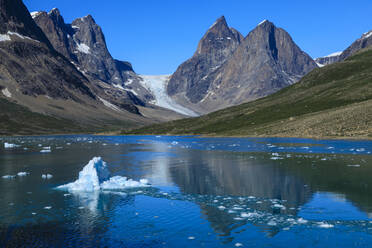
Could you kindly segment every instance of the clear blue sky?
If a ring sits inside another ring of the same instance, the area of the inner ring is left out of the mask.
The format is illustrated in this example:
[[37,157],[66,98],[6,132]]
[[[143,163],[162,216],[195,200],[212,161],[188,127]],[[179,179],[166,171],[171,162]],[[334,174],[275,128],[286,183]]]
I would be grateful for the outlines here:
[[229,25],[237,29],[245,36],[263,19],[268,19],[276,25],[288,31],[296,43],[306,52],[313,57],[323,56],[344,49],[365,32],[372,29],[372,0],[317,0],[303,1],[269,0],[261,1],[239,0],[130,0],[23,0],[30,11],[43,10],[48,11],[54,7],[59,8],[67,23],[69,23],[76,18],[91,14],[104,31],[108,47],[113,57],[131,62],[136,72],[142,74],[169,74],[174,72],[179,64],[192,56],[201,37],[213,22],[221,15],[225,16]]

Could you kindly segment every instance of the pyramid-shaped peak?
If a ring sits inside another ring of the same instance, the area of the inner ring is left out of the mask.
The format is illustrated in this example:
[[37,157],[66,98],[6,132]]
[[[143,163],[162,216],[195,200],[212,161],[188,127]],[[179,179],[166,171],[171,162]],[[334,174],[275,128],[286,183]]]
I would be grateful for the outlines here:
[[50,15],[55,15],[59,16],[60,14],[60,12],[58,8],[54,8],[47,13]]
[[224,16],[222,16],[218,18],[210,27],[210,29],[217,29],[222,27],[223,28],[228,28],[228,26],[226,20]]

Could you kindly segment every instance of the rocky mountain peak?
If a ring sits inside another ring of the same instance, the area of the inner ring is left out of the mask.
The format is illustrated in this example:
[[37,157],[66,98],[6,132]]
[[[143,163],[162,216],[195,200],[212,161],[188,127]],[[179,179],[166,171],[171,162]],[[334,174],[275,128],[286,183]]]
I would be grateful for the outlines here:
[[36,25],[28,11],[26,7],[21,0],[0,0],[0,33],[3,34],[10,32],[16,33],[44,43],[51,48],[52,47],[45,35],[40,28]]
[[198,45],[197,49],[192,58],[180,65],[175,73],[171,76],[167,88],[168,95],[175,95],[186,91],[186,98],[192,103],[200,101],[209,87],[210,81],[207,79],[208,75],[220,67],[233,53],[239,45],[242,39],[242,35],[236,30],[229,27],[224,16],[222,16],[210,27],[201,39]]
[[215,50],[221,50],[232,45],[233,43],[240,42],[240,33],[235,30],[230,29],[227,24],[225,17],[222,16],[216,20],[214,24],[210,27],[200,41],[197,49],[196,54],[209,54]]

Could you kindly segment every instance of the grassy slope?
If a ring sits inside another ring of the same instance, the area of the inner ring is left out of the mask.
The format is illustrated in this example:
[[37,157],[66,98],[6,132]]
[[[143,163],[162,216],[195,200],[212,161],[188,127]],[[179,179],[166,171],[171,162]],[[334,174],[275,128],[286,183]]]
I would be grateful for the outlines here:
[[230,136],[291,136],[314,137],[360,137],[365,138],[372,137],[372,50],[365,50],[349,58],[345,61],[314,70],[303,78],[300,82],[295,84],[267,97],[248,103],[211,113],[202,117],[185,119],[146,127],[134,130],[129,133],[134,134],[196,134]]
[[119,122],[120,121],[115,122],[113,121],[109,123],[106,121],[105,125],[94,125],[78,123],[68,119],[54,117],[32,112],[27,108],[2,98],[0,98],[0,135],[25,135],[48,134],[78,133],[90,133],[106,131],[111,129],[118,130],[124,125],[123,121]]

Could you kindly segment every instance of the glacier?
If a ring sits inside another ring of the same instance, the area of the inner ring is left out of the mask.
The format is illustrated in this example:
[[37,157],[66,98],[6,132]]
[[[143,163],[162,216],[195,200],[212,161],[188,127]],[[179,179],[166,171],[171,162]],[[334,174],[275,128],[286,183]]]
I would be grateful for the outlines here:
[[74,182],[63,185],[56,187],[59,189],[75,192],[93,192],[101,190],[120,190],[129,188],[146,187],[150,186],[147,179],[142,179],[139,181],[135,181],[126,177],[118,176],[111,177],[110,173],[108,169],[107,163],[103,161],[101,157],[95,157],[89,161],[89,162],[79,173],[78,179]]
[[166,86],[168,82],[170,75],[139,75],[143,80],[140,82],[142,86],[152,93],[156,100],[152,103],[155,105],[172,110],[181,114],[194,117],[199,115],[197,113],[178,104],[170,97],[168,95],[166,91]]

